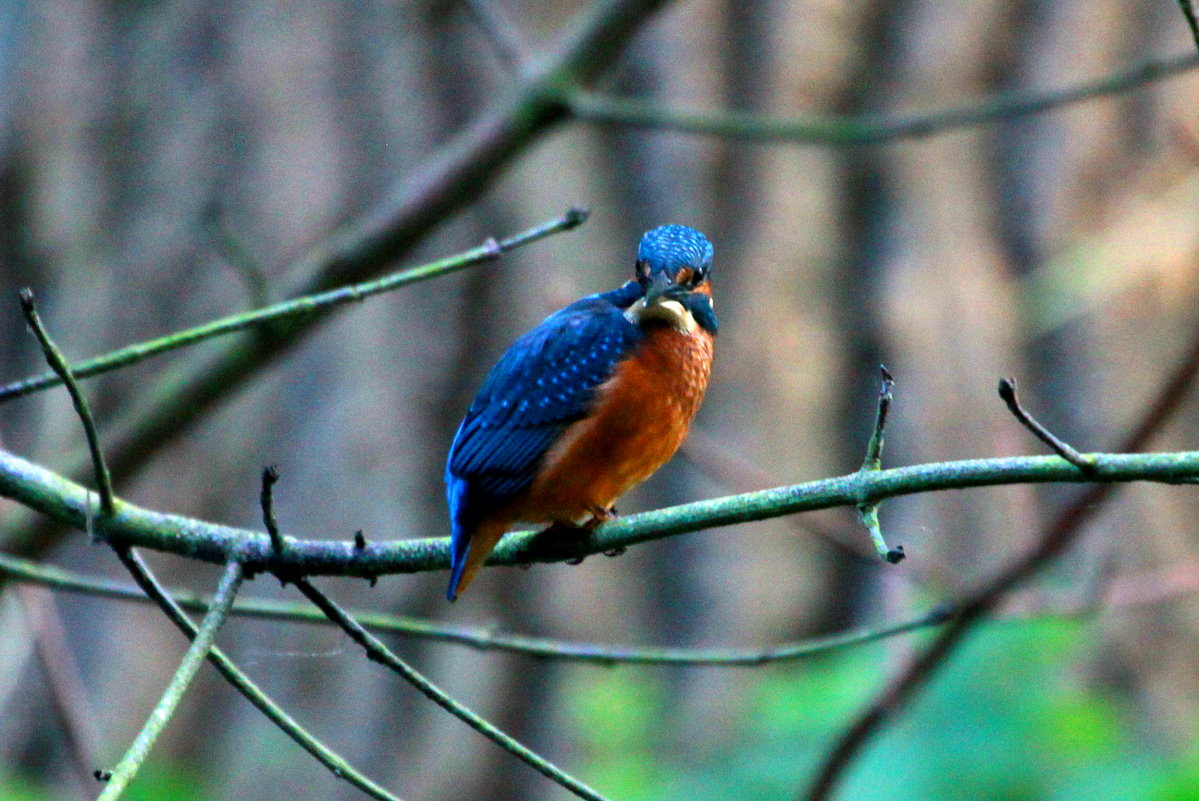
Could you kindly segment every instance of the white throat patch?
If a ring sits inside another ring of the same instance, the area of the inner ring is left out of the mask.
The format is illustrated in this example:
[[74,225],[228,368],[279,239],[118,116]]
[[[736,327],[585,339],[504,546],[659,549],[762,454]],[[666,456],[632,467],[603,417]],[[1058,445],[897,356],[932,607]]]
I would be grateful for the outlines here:
[[635,303],[625,312],[625,316],[629,321],[639,325],[646,321],[660,321],[683,333],[692,333],[699,326],[691,312],[685,309],[682,304],[674,300],[662,300],[647,307],[644,297]]

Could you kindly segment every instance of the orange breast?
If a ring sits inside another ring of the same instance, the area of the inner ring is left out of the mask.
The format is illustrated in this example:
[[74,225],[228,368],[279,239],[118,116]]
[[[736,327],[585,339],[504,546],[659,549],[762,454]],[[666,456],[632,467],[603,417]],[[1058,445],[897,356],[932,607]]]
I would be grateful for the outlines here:
[[620,363],[613,377],[598,389],[596,404],[590,417],[572,424],[549,452],[533,485],[518,499],[511,510],[516,519],[532,522],[581,522],[597,509],[609,509],[620,495],[655,472],[679,448],[700,405],[709,380],[713,351],[713,337],[701,328],[687,334],[668,327],[650,328],[636,355]]

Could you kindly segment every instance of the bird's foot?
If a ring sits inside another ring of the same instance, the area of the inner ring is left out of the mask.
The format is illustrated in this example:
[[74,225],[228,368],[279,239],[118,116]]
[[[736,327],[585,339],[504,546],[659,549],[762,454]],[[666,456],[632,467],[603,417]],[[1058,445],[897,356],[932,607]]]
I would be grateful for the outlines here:
[[617,518],[620,514],[615,507],[606,508],[598,506],[588,507],[588,512],[593,516],[583,525],[587,528],[593,528]]

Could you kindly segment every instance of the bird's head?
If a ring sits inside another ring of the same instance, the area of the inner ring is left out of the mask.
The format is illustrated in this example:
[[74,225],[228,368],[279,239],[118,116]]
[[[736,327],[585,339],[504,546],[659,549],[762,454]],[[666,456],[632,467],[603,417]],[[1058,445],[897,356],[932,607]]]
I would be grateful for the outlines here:
[[630,318],[639,323],[663,322],[690,333],[698,326],[712,334],[716,333],[718,325],[713,308],[710,272],[714,249],[708,239],[696,229],[680,225],[664,225],[651,230],[644,235],[639,246],[636,264],[636,279],[643,288],[645,296],[630,309]]

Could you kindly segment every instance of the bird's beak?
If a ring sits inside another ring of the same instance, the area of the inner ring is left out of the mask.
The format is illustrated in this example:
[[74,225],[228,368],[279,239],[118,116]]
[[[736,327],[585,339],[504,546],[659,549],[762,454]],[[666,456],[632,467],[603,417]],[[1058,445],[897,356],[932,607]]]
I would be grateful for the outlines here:
[[652,276],[651,281],[646,290],[645,297],[645,306],[648,307],[654,305],[660,301],[666,294],[675,285],[665,271],[659,271]]

